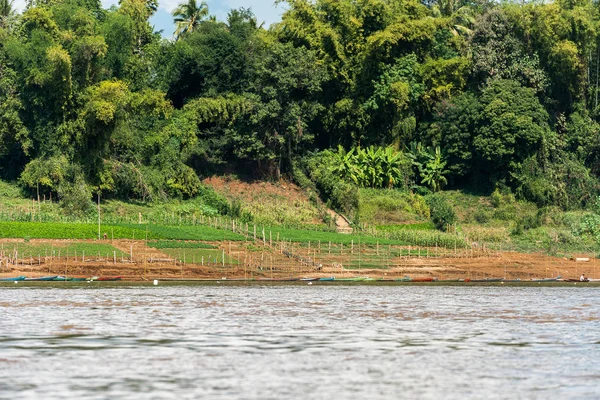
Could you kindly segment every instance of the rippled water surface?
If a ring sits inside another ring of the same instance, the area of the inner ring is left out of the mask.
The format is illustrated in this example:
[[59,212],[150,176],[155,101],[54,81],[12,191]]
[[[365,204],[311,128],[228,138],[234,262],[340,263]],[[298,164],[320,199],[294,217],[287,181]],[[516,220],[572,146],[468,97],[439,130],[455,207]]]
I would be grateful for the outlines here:
[[289,285],[277,286],[196,286],[44,288],[0,288],[0,399],[38,399],[69,398],[118,399],[164,398],[288,399],[507,398],[600,398],[600,288],[357,286]]

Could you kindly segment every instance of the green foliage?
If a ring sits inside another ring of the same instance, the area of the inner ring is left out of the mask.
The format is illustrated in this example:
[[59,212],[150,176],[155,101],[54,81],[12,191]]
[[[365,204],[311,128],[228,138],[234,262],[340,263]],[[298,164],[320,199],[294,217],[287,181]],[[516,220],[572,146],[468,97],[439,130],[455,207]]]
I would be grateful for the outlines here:
[[[123,0],[106,11],[97,1],[32,1],[22,14],[15,11],[11,1],[0,1],[0,178],[19,181],[28,191],[59,197],[64,210],[86,218],[92,189],[103,197],[157,204],[175,199],[197,199],[203,215],[227,214],[248,221],[267,217],[250,214],[243,205],[207,196],[200,180],[212,174],[235,174],[276,181],[287,175],[308,179],[301,186],[309,188],[316,203],[318,193],[332,207],[356,220],[359,203],[358,188],[399,188],[424,194],[450,187],[470,187],[488,193],[503,184],[519,198],[544,206],[554,205],[569,210],[588,206],[599,193],[600,159],[600,37],[596,6],[590,2],[505,2],[485,4],[449,1],[287,0],[281,22],[266,30],[249,9],[232,9],[223,22],[211,17],[205,1],[189,0],[175,7],[176,41],[161,40],[148,21],[159,5],[155,0]],[[508,221],[520,208],[507,198],[494,194],[491,200],[496,209],[475,216],[484,223],[490,215]],[[290,218],[275,216],[268,220],[281,222]]]
[[[102,225],[101,229],[108,237],[116,239],[141,239],[145,238],[152,239],[210,241],[230,240],[235,241],[244,241],[244,236],[230,232],[206,226],[186,226],[140,225],[122,224],[120,225]],[[18,238],[28,236],[32,238],[65,239],[93,239],[98,237],[98,224],[46,223],[41,224],[32,222],[0,222],[0,238]]]
[[65,210],[67,214],[76,216],[90,214],[93,210],[93,204],[91,201],[91,187],[86,183],[81,169],[76,165],[72,165],[67,168],[65,179],[58,184],[57,191],[61,207]]
[[347,152],[339,145],[337,152],[326,151],[322,154],[325,161],[330,168],[332,173],[336,175],[340,178],[362,187],[383,188],[402,187],[406,188],[411,175],[409,159],[402,153],[395,151],[392,147],[382,148],[376,148],[372,146],[366,149],[354,148]]
[[159,249],[187,248],[194,249],[216,249],[217,247],[213,245],[205,243],[199,242],[178,241],[168,240],[161,240],[157,241],[148,242],[147,245],[154,248]]
[[360,189],[359,215],[361,223],[380,226],[394,223],[403,224],[417,220],[428,220],[430,215],[430,210],[423,197],[407,191],[402,191],[395,189]]
[[454,210],[451,204],[446,199],[446,198],[440,195],[434,194],[425,198],[430,209],[431,220],[438,230],[448,230],[458,221]]
[[434,192],[436,192],[442,188],[448,182],[445,176],[449,171],[445,169],[447,163],[443,157],[439,146],[426,148],[420,143],[412,142],[408,152],[408,157],[412,160],[412,164],[416,171],[420,175],[421,181],[421,185],[425,185]]
[[204,1],[199,4],[194,0],[188,0],[188,2],[181,4],[173,11],[174,21],[176,25],[176,30],[174,35],[178,41],[186,35],[191,34],[202,21],[202,20],[208,16],[208,7],[205,1]]
[[[25,166],[20,178],[21,183],[26,187],[30,189],[37,189],[39,193],[44,194],[46,188],[56,194],[59,187],[63,183],[69,167],[67,158],[63,156],[57,156],[48,158],[40,158],[33,160]],[[42,191],[39,192],[40,187]]]
[[516,194],[534,202],[540,206],[557,205],[565,209],[571,209],[586,206],[599,190],[598,181],[591,176],[589,170],[579,163],[567,156],[558,162],[549,162],[542,164],[535,158],[530,158],[524,161],[513,176],[518,184]]
[[472,174],[474,178],[486,179],[491,183],[502,179],[506,180],[510,179],[510,174],[526,159],[539,151],[543,142],[550,136],[548,112],[542,107],[533,90],[523,87],[515,81],[493,79],[478,99],[469,94],[462,95],[455,105],[446,106],[441,110],[439,124],[444,136],[443,141],[450,163],[455,163],[454,172],[463,175]]
[[329,206],[345,215],[349,218],[353,218],[358,207],[358,189],[355,185],[344,180],[335,174],[333,166],[335,165],[330,153],[317,153],[308,158],[304,167],[308,177],[316,184],[316,189],[320,192],[321,198],[327,202]]
[[7,183],[9,182],[0,181],[0,196],[10,198],[20,197],[21,195],[21,191],[19,187],[15,184]]

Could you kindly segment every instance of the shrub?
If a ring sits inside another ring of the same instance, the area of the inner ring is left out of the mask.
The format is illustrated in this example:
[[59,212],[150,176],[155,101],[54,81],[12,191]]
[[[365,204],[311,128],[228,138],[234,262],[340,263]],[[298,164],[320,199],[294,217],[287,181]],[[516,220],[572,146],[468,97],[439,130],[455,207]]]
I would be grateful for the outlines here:
[[[315,184],[315,188],[319,192],[322,199],[327,202],[330,207],[352,219],[356,216],[356,210],[358,209],[359,199],[358,189],[355,185],[345,181],[335,174],[335,170],[332,166],[332,159],[330,151],[329,152],[316,153],[306,158],[305,162],[302,166],[306,173]],[[299,183],[306,185],[306,180]],[[301,175],[296,174],[297,177]]]
[[517,220],[520,218],[519,211],[517,207],[513,204],[508,205],[502,205],[497,208],[493,213],[493,218],[504,221]]
[[539,228],[542,224],[543,216],[543,210],[538,210],[537,214],[529,214],[520,219],[517,219],[515,227],[511,233],[515,235],[520,235],[527,231],[531,229]]
[[475,219],[478,223],[483,224],[489,222],[490,218],[490,214],[484,210],[480,208],[479,208],[475,211],[474,216]]
[[66,211],[69,215],[84,216],[92,212],[93,208],[91,188],[85,181],[81,168],[77,164],[69,166],[65,175],[65,179],[59,183],[57,190],[59,196],[61,208]]
[[542,166],[534,156],[525,160],[513,175],[517,185],[516,193],[522,198],[535,202],[540,207],[551,205],[555,205],[567,210],[585,206],[593,201],[593,196],[599,192],[599,184],[586,167],[577,161],[567,158],[561,162],[555,162]]
[[220,214],[225,215],[231,213],[231,208],[230,204],[227,199],[223,196],[219,194],[212,188],[203,184],[198,187],[198,193],[196,198],[200,200],[204,204],[212,208],[217,210]]
[[438,230],[446,230],[450,226],[455,224],[457,220],[456,214],[453,208],[449,202],[442,196],[438,194],[434,194],[426,198],[427,203],[430,209],[431,220]]

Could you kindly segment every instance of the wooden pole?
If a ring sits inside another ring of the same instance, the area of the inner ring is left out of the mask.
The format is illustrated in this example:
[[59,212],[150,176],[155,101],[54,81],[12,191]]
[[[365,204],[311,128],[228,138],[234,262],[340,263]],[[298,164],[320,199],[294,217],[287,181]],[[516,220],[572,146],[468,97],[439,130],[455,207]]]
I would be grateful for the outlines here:
[[97,206],[98,218],[98,241],[102,240],[101,239],[101,226],[100,207],[100,190],[98,190],[97,200],[98,202]]

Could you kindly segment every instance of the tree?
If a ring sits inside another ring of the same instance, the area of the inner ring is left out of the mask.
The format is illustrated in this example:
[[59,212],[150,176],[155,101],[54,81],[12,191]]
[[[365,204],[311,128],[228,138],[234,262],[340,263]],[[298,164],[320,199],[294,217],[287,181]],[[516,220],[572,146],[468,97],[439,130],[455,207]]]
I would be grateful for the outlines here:
[[8,28],[11,20],[14,16],[15,13],[13,8],[14,0],[0,0],[0,28],[4,28],[4,29]]
[[453,168],[448,168],[456,174],[470,177],[473,181],[489,185],[499,180],[511,181],[511,173],[525,159],[535,154],[539,150],[543,140],[549,136],[550,130],[548,113],[540,103],[532,89],[522,87],[517,81],[494,79],[487,85],[479,96],[467,93],[461,95],[439,109],[437,122],[442,133],[441,142]]
[[193,32],[197,27],[209,14],[208,5],[204,0],[199,5],[196,0],[188,0],[188,2],[180,4],[173,12],[174,22],[176,25],[176,29],[174,33],[176,40],[179,40],[185,36]]

